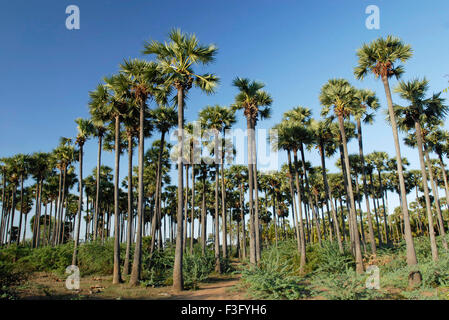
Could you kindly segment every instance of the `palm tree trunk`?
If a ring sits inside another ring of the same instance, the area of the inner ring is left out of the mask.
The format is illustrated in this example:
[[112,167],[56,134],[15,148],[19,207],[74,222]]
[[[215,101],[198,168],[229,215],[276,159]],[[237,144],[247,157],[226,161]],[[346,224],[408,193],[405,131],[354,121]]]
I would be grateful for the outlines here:
[[431,204],[428,187],[428,181],[423,152],[423,146],[421,126],[417,120],[415,123],[415,134],[417,141],[421,171],[423,181],[422,181],[424,192],[426,204],[426,208],[429,226],[429,232],[431,249],[432,257],[434,261],[438,261],[438,253],[435,235],[434,230],[432,211]]
[[363,273],[363,263],[361,249],[360,244],[360,240],[357,228],[354,196],[352,186],[350,173],[351,169],[350,167],[347,146],[346,136],[344,128],[344,123],[343,116],[339,115],[338,119],[339,121],[339,126],[342,142],[344,153],[344,157],[346,170],[346,174],[348,183],[348,189],[350,201],[350,218],[352,222],[353,241],[355,246],[354,248],[355,252],[356,266],[356,270],[359,274]]
[[184,221],[183,234],[183,249],[185,253],[187,250],[187,233],[188,229],[187,225],[188,219],[188,202],[189,182],[189,164],[185,164],[186,176],[186,186],[185,195],[184,202],[185,200],[184,207],[184,218],[183,223]]
[[[221,203],[222,209],[221,207],[222,215],[222,238],[223,242],[222,247],[222,254],[224,259],[228,258],[227,237],[227,230],[226,207],[226,195],[224,171],[224,161],[225,153],[224,149],[223,142],[220,144],[221,146],[221,181]],[[223,141],[225,140],[225,134],[223,129]]]
[[299,166],[297,154],[297,150],[295,148],[293,151],[294,155],[295,181],[298,201],[299,217],[300,242],[301,243],[300,252],[300,273],[303,273],[306,262],[306,247],[304,227],[303,219],[302,206],[301,192],[299,178]]
[[[339,228],[337,216],[333,202],[330,196],[330,192],[329,187],[327,176],[325,160],[325,150],[323,144],[321,143],[319,147],[321,161],[322,171],[323,180],[325,189],[326,203],[330,201],[332,217],[334,223],[334,227],[336,235],[338,245],[340,253],[343,253],[344,251]],[[329,206],[328,208],[328,213],[329,211]],[[328,227],[331,229],[331,226]]]
[[[407,262],[409,266],[413,266],[417,264],[417,260],[413,240],[407,203],[405,183],[404,179],[402,161],[400,147],[396,120],[393,108],[393,105],[391,93],[389,85],[389,81],[387,76],[383,74],[382,79],[387,99],[389,116],[392,127],[394,141],[396,153],[397,166],[398,176],[399,178],[402,203],[402,209],[404,220],[405,238],[407,250]],[[418,273],[414,273],[412,279],[411,279],[414,284],[419,284],[421,281],[421,277]]]
[[123,273],[124,275],[128,275],[130,270],[130,253],[132,241],[132,231],[133,209],[133,196],[132,173],[132,169],[133,159],[132,161],[133,153],[133,137],[131,133],[128,133],[128,193],[128,211],[127,224],[126,249],[124,266]]
[[207,239],[206,230],[207,217],[206,206],[206,184],[205,173],[203,170],[202,175],[202,194],[201,215],[201,236],[202,254],[204,257],[206,250],[206,243]]
[[255,135],[255,120],[251,118],[251,132],[250,130],[251,135],[252,161],[252,166],[254,182],[254,191],[255,195],[254,212],[254,222],[255,244],[255,260],[257,264],[260,260],[261,256],[260,239],[260,228],[259,215],[258,192],[258,187],[257,164],[257,155]]
[[365,162],[363,148],[362,132],[362,128],[360,119],[357,119],[357,124],[359,149],[359,153],[362,172],[363,189],[365,197],[365,202],[367,213],[368,226],[369,232],[369,236],[371,249],[371,253],[376,257],[376,246],[372,221],[369,199],[369,194],[367,186]]
[[23,212],[23,184],[24,180],[23,173],[20,178],[21,184],[21,188],[20,197],[21,201],[20,202],[20,216],[18,233],[17,237],[17,245],[21,244],[20,243],[20,238],[22,226]]
[[288,177],[289,179],[290,192],[293,206],[294,221],[295,231],[296,229],[297,248],[299,253],[301,254],[301,240],[298,221],[298,215],[296,202],[295,197],[294,187],[292,175],[294,174],[294,172],[291,160],[291,151],[287,149],[287,156],[289,171],[290,173]]
[[256,261],[255,235],[254,216],[254,206],[253,202],[254,184],[254,175],[252,163],[251,163],[253,158],[252,154],[253,150],[252,145],[252,136],[251,132],[252,128],[252,122],[249,116],[247,119],[247,130],[249,131],[247,136],[248,144],[248,174],[249,196],[249,212],[250,234],[250,263],[255,265]]
[[120,266],[120,241],[119,236],[120,232],[119,219],[119,173],[120,149],[120,120],[119,116],[115,116],[115,166],[114,189],[114,259],[113,280],[113,284],[117,284],[122,281],[121,277]]
[[445,167],[441,153],[438,153],[438,156],[440,165],[442,172],[443,179],[445,187],[446,203],[446,205],[448,208],[449,211],[449,189],[447,175]]
[[191,148],[192,170],[192,189],[191,198],[192,196],[191,203],[191,229],[190,248],[190,254],[193,254],[194,238],[194,212],[195,198],[194,200],[195,194],[195,165],[193,162],[193,148]]
[[243,191],[243,182],[241,182],[240,185],[240,210],[242,225],[242,256],[244,260],[246,257],[246,234],[245,219],[244,210]]
[[178,144],[179,148],[178,153],[178,193],[177,216],[177,223],[176,242],[175,257],[173,273],[173,288],[177,291],[182,291],[184,286],[182,269],[183,261],[183,245],[182,241],[183,231],[183,169],[182,159],[183,133],[184,111],[183,109],[184,93],[184,89],[182,85],[178,85],[177,90],[178,114]]
[[140,108],[139,121],[139,129],[138,166],[138,192],[137,215],[136,240],[131,273],[129,285],[135,286],[139,283],[141,271],[142,245],[142,234],[144,207],[144,184],[143,180],[144,166],[144,125],[145,103],[143,102]]
[[98,224],[97,226],[98,218],[98,214],[100,202],[99,203],[100,185],[100,180],[101,162],[102,142],[102,135],[98,135],[98,151],[97,164],[96,185],[96,194],[94,218],[94,232],[93,236],[94,242],[97,238],[97,236]]
[[433,195],[434,193],[435,200],[435,204],[437,211],[437,216],[439,228],[439,234],[440,234],[444,249],[447,251],[448,250],[448,246],[446,238],[446,234],[445,232],[443,219],[442,215],[440,202],[437,185],[436,185],[432,170],[432,166],[426,145],[424,145],[424,153],[429,173],[429,177]]
[[79,145],[79,189],[78,210],[78,217],[76,235],[74,246],[74,249],[72,257],[72,265],[76,265],[77,263],[77,257],[79,240],[81,224],[82,212],[82,206],[83,200],[82,202],[83,192],[83,145],[81,142]]
[[[221,273],[220,255],[220,250],[219,227],[219,190],[218,192],[219,186],[219,170],[218,161],[216,161],[215,165],[215,202],[214,223],[215,227],[214,234],[214,238],[215,260],[215,271],[219,273]],[[216,159],[217,160],[218,155],[216,152]],[[218,137],[215,138],[218,139]]]

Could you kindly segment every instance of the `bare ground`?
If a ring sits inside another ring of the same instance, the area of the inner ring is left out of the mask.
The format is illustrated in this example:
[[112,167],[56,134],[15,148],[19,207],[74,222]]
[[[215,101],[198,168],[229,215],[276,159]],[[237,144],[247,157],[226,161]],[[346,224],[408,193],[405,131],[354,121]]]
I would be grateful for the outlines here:
[[36,273],[23,285],[18,288],[19,299],[28,300],[96,300],[109,299],[158,300],[162,299],[167,300],[236,300],[245,299],[245,293],[234,287],[239,283],[240,275],[219,275],[209,278],[207,282],[199,284],[199,288],[195,290],[188,290],[180,292],[174,292],[172,287],[159,287],[155,288],[142,286],[132,287],[125,282],[118,285],[112,285],[112,276],[93,276],[80,278],[80,290],[68,290],[65,285],[65,279],[54,274],[48,273]]

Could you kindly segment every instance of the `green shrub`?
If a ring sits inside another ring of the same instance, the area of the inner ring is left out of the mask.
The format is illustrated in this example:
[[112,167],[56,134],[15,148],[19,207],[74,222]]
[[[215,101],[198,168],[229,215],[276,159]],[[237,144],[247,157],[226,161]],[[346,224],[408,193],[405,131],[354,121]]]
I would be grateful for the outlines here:
[[10,300],[16,298],[15,287],[21,283],[26,280],[28,274],[16,268],[14,264],[3,261],[0,261],[0,300]]

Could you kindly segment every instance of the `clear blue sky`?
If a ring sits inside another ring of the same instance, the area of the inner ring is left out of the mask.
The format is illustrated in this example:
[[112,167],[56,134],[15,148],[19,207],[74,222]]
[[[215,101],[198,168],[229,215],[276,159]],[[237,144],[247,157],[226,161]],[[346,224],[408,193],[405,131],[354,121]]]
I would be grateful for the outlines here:
[[[88,117],[88,93],[101,81],[102,77],[116,72],[123,58],[142,57],[143,42],[149,39],[164,40],[169,30],[174,27],[196,34],[202,43],[215,43],[219,49],[216,61],[206,69],[222,78],[216,95],[206,96],[193,89],[186,110],[187,121],[195,120],[200,109],[209,104],[227,105],[233,102],[236,91],[231,85],[232,78],[239,76],[263,81],[274,98],[272,119],[260,122],[260,127],[270,128],[282,118],[282,113],[298,104],[312,108],[315,117],[319,117],[320,106],[318,100],[319,89],[329,78],[344,77],[357,87],[369,88],[377,92],[384,109],[386,105],[382,84],[371,77],[362,82],[355,81],[352,72],[357,60],[355,51],[363,43],[388,34],[399,36],[414,48],[414,56],[406,65],[405,79],[425,76],[430,80],[431,90],[440,91],[448,86],[449,28],[449,4],[448,0],[416,1],[345,0],[309,1],[270,0],[220,1],[176,1],[125,0],[67,1],[58,0],[36,1],[3,1],[0,5],[1,72],[0,81],[0,156],[53,150],[60,136],[72,137],[76,135],[75,117]],[[383,114],[379,113],[376,124],[365,128],[365,152],[385,151],[394,157],[394,147],[391,137],[391,129],[385,123]],[[65,26],[65,8],[72,4],[78,5],[81,12],[81,30],[68,31]],[[368,30],[365,26],[365,8],[372,3],[380,8],[380,30]],[[85,172],[89,174],[96,163],[96,141],[88,141],[85,150]],[[408,158],[414,168],[418,166],[416,151],[403,147],[403,155]],[[104,156],[104,163],[113,167],[113,156],[109,154]],[[315,166],[319,164],[317,154],[307,154]],[[349,147],[350,152],[358,152],[354,141]],[[122,161],[121,171],[125,176],[126,162]],[[245,127],[240,113],[238,127]],[[401,103],[395,95],[395,102]]]

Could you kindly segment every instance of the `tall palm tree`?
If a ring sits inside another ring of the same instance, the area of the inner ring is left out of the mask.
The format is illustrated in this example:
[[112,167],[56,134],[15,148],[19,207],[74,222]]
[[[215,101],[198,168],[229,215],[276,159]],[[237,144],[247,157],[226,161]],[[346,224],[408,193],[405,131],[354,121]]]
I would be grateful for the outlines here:
[[346,135],[344,125],[344,119],[350,116],[354,102],[355,89],[351,86],[347,80],[343,79],[330,79],[323,87],[320,94],[320,102],[325,106],[322,112],[323,116],[329,112],[329,108],[332,107],[335,114],[337,116],[344,154],[344,159],[346,170],[346,175],[348,183],[348,190],[350,201],[350,217],[352,224],[352,232],[356,263],[356,269],[358,273],[363,273],[363,265],[359,234],[357,228],[354,195],[352,187],[352,181],[350,173],[351,169],[349,161]]
[[83,148],[86,141],[93,133],[94,129],[91,121],[81,118],[77,118],[75,121],[77,124],[78,133],[76,139],[76,143],[79,148],[79,190],[78,213],[78,219],[75,237],[74,249],[72,257],[72,265],[77,265],[77,258],[79,239],[81,224],[82,207],[83,203],[82,198],[83,200]]
[[141,261],[142,231],[142,224],[144,196],[143,174],[144,170],[144,159],[145,117],[147,109],[147,100],[151,97],[159,103],[165,103],[166,97],[170,90],[164,90],[161,86],[164,80],[157,63],[144,61],[144,60],[135,59],[126,61],[120,65],[121,73],[125,75],[130,83],[129,88],[131,94],[132,106],[138,107],[139,113],[139,125],[138,129],[139,135],[139,171],[138,194],[138,218],[136,244],[134,254],[133,264],[130,281],[130,285],[137,285],[140,278]]
[[[401,204],[404,220],[404,229],[407,252],[407,262],[409,266],[414,266],[418,264],[414,247],[406,196],[406,191],[402,165],[402,161],[398,134],[398,130],[393,108],[393,102],[389,83],[389,79],[394,76],[398,78],[403,74],[404,68],[400,65],[395,64],[399,61],[403,63],[410,59],[412,55],[412,50],[410,45],[406,45],[398,38],[391,36],[384,38],[379,38],[373,41],[369,44],[365,44],[357,51],[358,63],[354,70],[355,77],[360,80],[364,79],[368,73],[373,73],[376,78],[381,77],[386,95],[388,107],[388,112],[390,116],[396,153],[397,167],[400,185],[401,195]],[[422,275],[418,272],[411,272],[410,284],[420,284]]]
[[[425,96],[429,87],[428,82],[425,78],[421,80],[417,79],[409,81],[400,81],[395,90],[403,99],[408,101],[410,105],[406,107],[402,107],[397,105],[394,108],[395,115],[398,119],[400,129],[407,131],[414,129],[415,133],[416,143],[417,144],[423,181],[423,187],[426,204],[426,209],[428,218],[432,257],[434,261],[438,261],[438,253],[435,235],[433,228],[433,222],[431,201],[427,181],[427,172],[424,154],[427,149],[423,136],[424,126],[428,121],[437,120],[441,120],[447,114],[448,107],[443,104],[443,100],[439,96],[439,94],[434,94],[432,98],[426,99]],[[431,168],[428,160],[429,174],[432,175]],[[438,191],[434,189],[434,197]],[[442,233],[445,232],[443,227]],[[431,178],[431,186],[433,181]]]
[[199,44],[198,40],[194,34],[185,34],[180,29],[170,31],[169,36],[170,41],[163,43],[156,41],[150,41],[145,44],[144,49],[144,54],[155,54],[158,60],[160,72],[166,77],[165,84],[175,88],[177,92],[178,122],[178,145],[180,146],[178,154],[178,189],[177,224],[175,258],[173,273],[173,286],[175,290],[183,290],[182,258],[183,254],[182,242],[183,228],[182,220],[183,218],[183,171],[182,158],[184,111],[184,101],[193,84],[207,94],[213,93],[215,88],[219,81],[218,77],[212,74],[207,74],[199,75],[194,72],[193,66],[199,64],[206,65],[214,61],[217,50],[216,45],[205,45]]
[[[233,84],[240,91],[235,98],[234,109],[243,109],[247,122],[247,128],[248,132],[247,136],[248,144],[248,169],[249,189],[250,223],[250,261],[253,265],[258,262],[260,257],[259,222],[257,198],[258,191],[257,184],[257,173],[256,160],[257,158],[255,140],[255,129],[258,121],[262,119],[270,117],[270,107],[273,101],[272,98],[266,91],[262,90],[265,86],[262,82],[252,81],[247,78],[240,78],[238,77],[234,79]],[[255,206],[253,195],[256,191],[256,201]]]
[[120,154],[121,150],[120,145],[121,121],[124,115],[129,112],[131,103],[128,95],[129,91],[129,80],[122,74],[118,74],[104,79],[106,92],[105,96],[107,103],[104,112],[105,120],[113,124],[114,130],[115,163],[114,184],[114,260],[113,283],[117,284],[121,282],[120,257],[120,241],[119,236],[120,232],[119,213],[120,215],[119,202],[119,172]]

